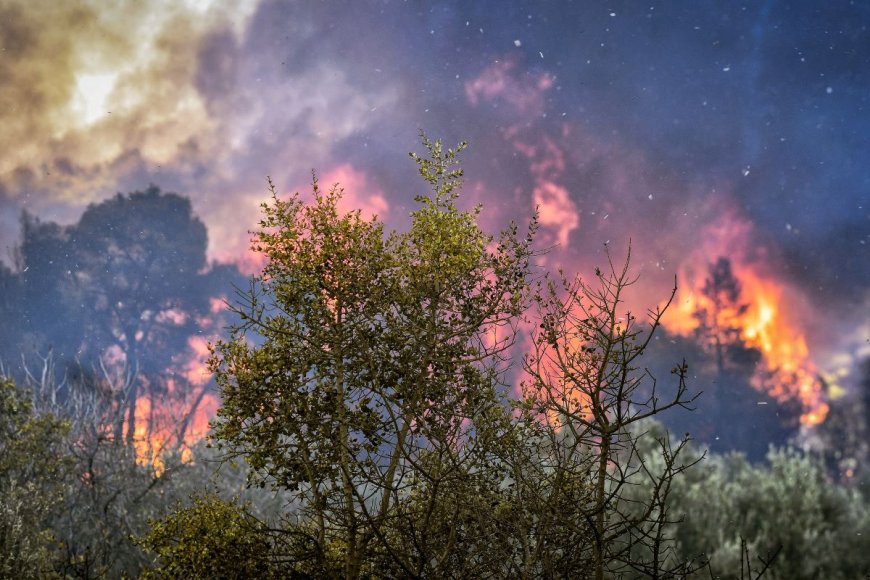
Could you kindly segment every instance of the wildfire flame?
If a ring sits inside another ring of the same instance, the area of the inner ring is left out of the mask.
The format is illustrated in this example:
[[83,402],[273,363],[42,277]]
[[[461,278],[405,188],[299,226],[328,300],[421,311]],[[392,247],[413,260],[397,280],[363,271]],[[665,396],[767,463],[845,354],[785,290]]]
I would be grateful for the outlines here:
[[690,276],[685,270],[680,273],[679,293],[675,304],[663,320],[663,324],[669,331],[686,336],[694,334],[701,324],[697,312],[715,313],[715,323],[718,327],[737,329],[739,342],[744,346],[761,352],[762,361],[753,378],[753,386],[781,402],[796,401],[800,403],[802,411],[800,419],[802,425],[811,426],[821,424],[826,418],[829,408],[824,395],[818,369],[811,358],[805,335],[799,326],[799,319],[784,299],[784,286],[770,278],[763,276],[751,267],[732,259],[731,264],[734,275],[739,283],[741,308],[716,304],[714,298],[704,291],[705,280],[703,276]]
[[165,381],[165,391],[162,395],[144,394],[137,398],[133,439],[137,462],[141,465],[151,465],[158,476],[166,470],[166,452],[177,452],[182,463],[190,463],[193,459],[192,448],[208,434],[210,418],[215,415],[219,405],[217,397],[206,389],[211,376],[206,363],[209,354],[208,340],[200,336],[195,336],[187,340],[190,352],[187,358],[179,361],[179,371]]

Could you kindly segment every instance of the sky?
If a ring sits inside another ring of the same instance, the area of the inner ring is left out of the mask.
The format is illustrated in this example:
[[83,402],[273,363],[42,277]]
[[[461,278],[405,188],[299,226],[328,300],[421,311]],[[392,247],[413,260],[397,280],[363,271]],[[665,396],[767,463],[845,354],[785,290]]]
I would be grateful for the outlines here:
[[583,272],[602,261],[605,247],[622,256],[631,241],[635,266],[645,281],[634,300],[655,305],[678,276],[685,305],[719,255],[732,259],[746,291],[772,297],[788,340],[805,339],[814,366],[829,373],[867,356],[870,331],[870,113],[870,3],[855,1],[625,1],[335,2],[168,0],[141,2],[6,0],[0,3],[0,251],[8,263],[18,239],[21,210],[61,223],[73,223],[89,204],[153,184],[189,197],[209,231],[209,258],[252,265],[247,249],[270,175],[282,192],[309,191],[312,169],[323,184],[341,183],[347,205],[402,229],[423,185],[407,152],[420,150],[419,130],[450,145],[467,140],[464,205],[484,204],[483,225],[496,231],[512,220],[527,221],[537,206],[541,223],[539,246],[551,248],[540,267]]

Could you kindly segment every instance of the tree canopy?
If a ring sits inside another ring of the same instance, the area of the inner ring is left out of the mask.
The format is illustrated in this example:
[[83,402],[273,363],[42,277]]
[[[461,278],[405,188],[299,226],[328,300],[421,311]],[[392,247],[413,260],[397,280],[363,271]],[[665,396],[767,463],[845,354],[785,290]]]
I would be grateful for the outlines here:
[[165,380],[171,376],[176,383],[183,380],[182,374],[173,372],[180,354],[189,349],[188,340],[202,331],[201,319],[210,315],[211,299],[227,293],[230,286],[241,281],[235,267],[206,264],[206,226],[194,215],[189,199],[174,193],[167,193],[152,185],[145,190],[122,194],[88,207],[77,222],[66,227],[50,222],[42,222],[25,213],[22,217],[22,241],[17,251],[17,271],[0,268],[0,285],[6,293],[0,299],[0,316],[10,331],[0,343],[0,361],[22,380],[27,365],[36,363],[50,352],[62,380],[65,373],[92,377],[93,382],[100,382],[108,373],[119,378],[103,388],[114,392],[115,403],[127,407],[127,414],[115,428],[116,436],[133,436],[136,419],[136,400],[140,394],[166,394]]
[[[315,177],[310,204],[296,194],[282,200],[273,187],[253,246],[269,260],[236,309],[242,321],[228,341],[217,343],[211,363],[224,400],[215,425],[215,440],[230,457],[244,457],[253,467],[251,483],[291,492],[293,502],[281,534],[297,573],[349,578],[377,576],[428,577],[480,576],[556,577],[588,570],[596,577],[631,570],[672,574],[691,571],[690,563],[669,557],[667,499],[670,482],[689,466],[677,460],[685,441],[672,447],[666,434],[653,438],[663,455],[664,467],[657,470],[638,460],[637,447],[646,436],[629,428],[673,406],[688,404],[685,366],[678,364],[676,382],[669,390],[640,388],[647,376],[637,365],[663,312],[652,310],[648,327],[623,318],[621,294],[632,282],[627,265],[597,274],[598,286],[564,279],[564,294],[551,282],[536,291],[529,274],[536,220],[522,237],[512,224],[497,238],[484,233],[477,222],[480,207],[465,212],[457,207],[462,175],[457,159],[465,145],[450,150],[423,137],[427,157],[411,154],[431,193],[419,196],[407,232],[385,232],[380,220],[338,211],[339,187],[323,192]],[[534,319],[536,355],[527,361],[528,388],[523,399],[505,380],[510,351],[533,296],[540,306]],[[647,493],[627,495],[638,478],[649,485]]]
[[[295,492],[300,523],[292,529],[314,547],[316,573],[358,577],[386,564],[408,576],[441,575],[451,563],[458,529],[446,530],[431,514],[447,515],[459,507],[455,487],[486,476],[490,441],[499,437],[506,410],[498,400],[500,354],[513,342],[512,322],[525,307],[531,235],[519,239],[513,226],[496,241],[479,229],[473,212],[460,211],[455,205],[462,172],[454,166],[464,145],[445,151],[439,142],[424,141],[430,157],[413,157],[432,193],[417,197],[421,207],[412,213],[410,231],[385,235],[379,220],[363,220],[358,212],[338,212],[339,188],[323,192],[315,179],[313,204],[304,204],[297,195],[284,202],[274,193],[253,246],[267,255],[268,263],[238,314],[245,320],[230,341],[218,344],[212,363],[223,397],[214,435],[233,453],[244,454],[265,482]],[[252,342],[245,339],[250,331],[259,336]]]

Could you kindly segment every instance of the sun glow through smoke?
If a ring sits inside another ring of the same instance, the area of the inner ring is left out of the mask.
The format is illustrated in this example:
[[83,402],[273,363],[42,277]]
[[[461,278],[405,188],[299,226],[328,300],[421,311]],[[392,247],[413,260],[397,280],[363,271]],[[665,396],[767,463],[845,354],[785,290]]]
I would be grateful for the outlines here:
[[71,105],[73,110],[83,125],[91,125],[109,113],[108,106],[109,98],[115,86],[118,74],[82,74],[77,77],[74,95]]

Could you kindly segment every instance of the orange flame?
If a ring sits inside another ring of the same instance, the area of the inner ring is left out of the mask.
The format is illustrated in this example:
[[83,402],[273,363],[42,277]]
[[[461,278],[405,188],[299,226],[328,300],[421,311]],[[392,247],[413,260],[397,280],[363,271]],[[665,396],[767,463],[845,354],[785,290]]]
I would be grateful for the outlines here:
[[780,402],[795,401],[800,403],[802,411],[800,422],[807,427],[817,425],[825,420],[829,409],[819,377],[819,371],[811,358],[805,335],[800,326],[800,319],[786,298],[788,287],[760,273],[757,269],[742,263],[739,250],[731,261],[733,273],[740,286],[740,302],[745,308],[721,307],[704,291],[705,276],[692,276],[691,269],[683,269],[680,274],[679,290],[676,303],[664,318],[663,325],[671,332],[687,336],[699,329],[700,322],[696,314],[700,311],[715,313],[715,324],[720,327],[737,329],[739,342],[744,346],[761,352],[762,361],[753,378],[753,386]]
[[207,339],[195,335],[187,341],[192,356],[179,363],[180,370],[175,377],[165,380],[165,393],[158,397],[143,393],[136,401],[136,416],[133,439],[137,462],[141,465],[151,465],[158,476],[166,470],[166,452],[178,452],[181,463],[190,463],[193,459],[192,448],[209,433],[209,420],[215,415],[219,405],[218,397],[205,390],[212,375],[205,364],[209,353]]

